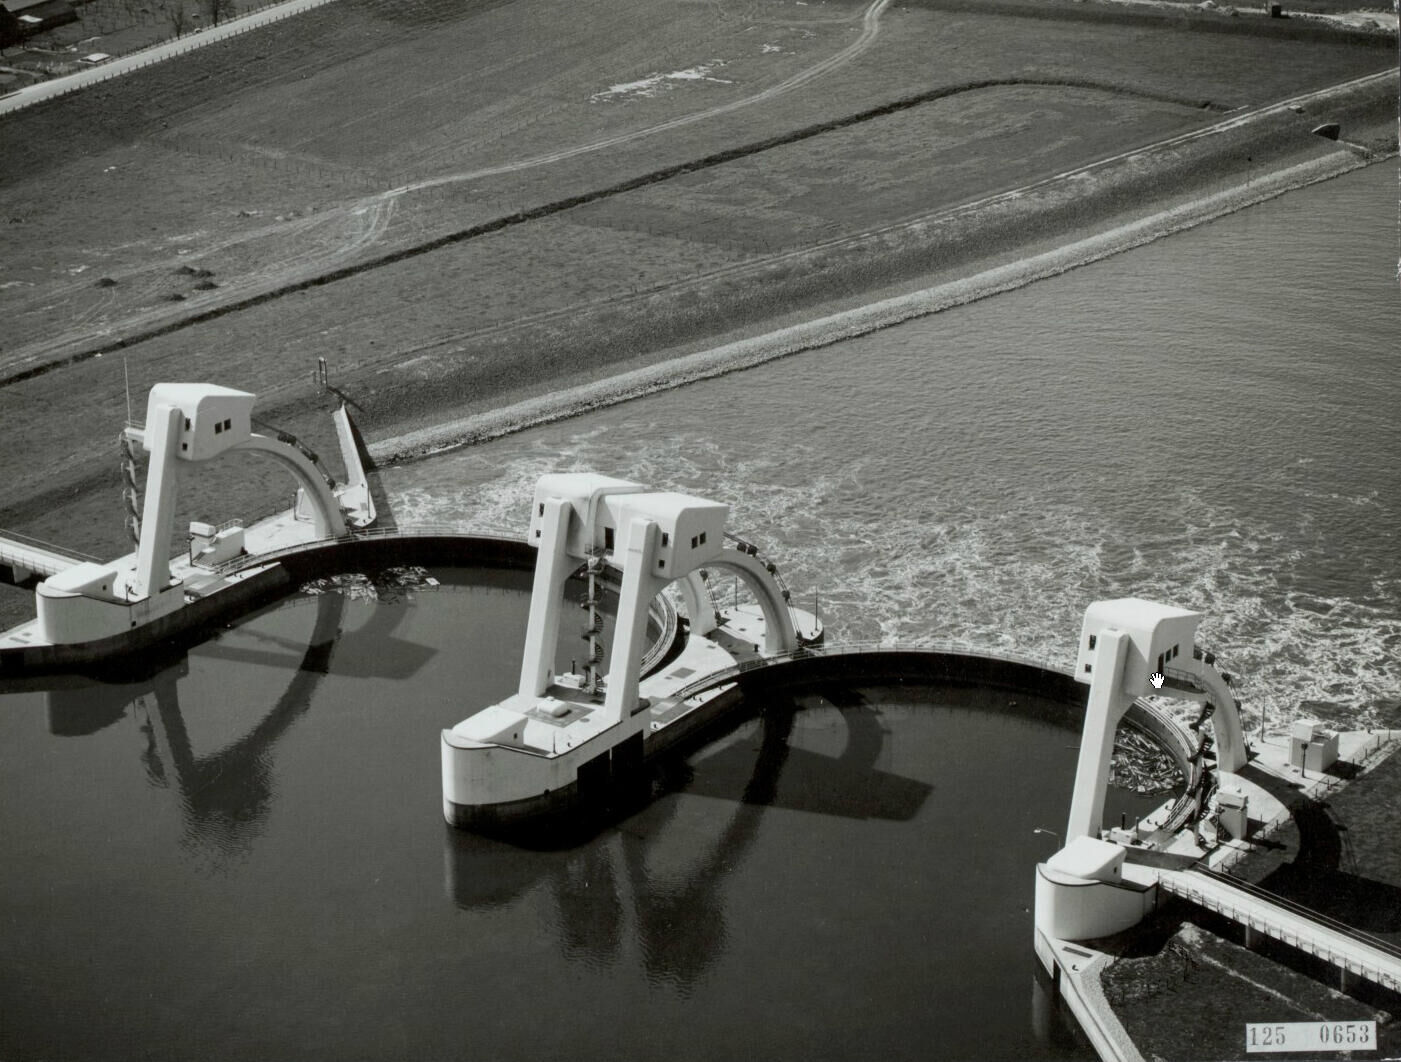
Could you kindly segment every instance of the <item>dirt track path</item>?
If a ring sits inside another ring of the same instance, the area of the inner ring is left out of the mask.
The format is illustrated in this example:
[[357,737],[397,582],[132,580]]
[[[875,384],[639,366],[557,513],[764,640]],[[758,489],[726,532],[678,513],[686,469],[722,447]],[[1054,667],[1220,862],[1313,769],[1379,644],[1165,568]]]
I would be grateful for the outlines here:
[[[383,237],[400,202],[411,192],[450,182],[462,182],[506,172],[516,172],[645,137],[786,92],[852,60],[869,47],[879,29],[879,15],[890,0],[876,0],[865,10],[862,37],[836,54],[759,93],[638,130],[492,168],[451,175],[387,190],[342,208],[259,228],[252,233],[218,242],[217,249],[252,240],[295,235],[295,252],[251,273],[226,281],[217,298],[194,305],[160,306],[99,329],[86,328],[106,304],[85,311],[64,334],[21,348],[0,365],[0,387],[36,375],[51,366],[63,366],[272,298],[308,284],[368,271],[457,240],[519,224],[627,189],[629,182],[528,211],[517,217],[500,219],[366,258]],[[1167,153],[1200,140],[1217,138],[1380,82],[1392,76],[1388,71],[1231,113],[1215,122],[1104,157],[1011,189],[892,221],[885,225],[820,240],[797,249],[700,272],[685,284],[688,289],[763,274],[776,266],[864,244],[998,206],[1074,179],[1089,178],[1128,160]],[[579,313],[581,306],[571,305],[480,328],[461,330],[398,353],[411,353],[434,346],[506,334]],[[939,90],[940,98],[1004,84],[988,82]],[[1086,84],[1080,86],[1130,94],[1127,89]],[[701,159],[678,168],[691,172],[707,164]],[[635,299],[610,295],[608,302],[626,303]],[[1005,84],[1036,84],[1016,79]]]
[[379,198],[394,197],[413,192],[505,174],[519,172],[542,165],[548,165],[597,151],[620,146],[697,122],[724,115],[755,104],[771,101],[851,62],[870,48],[880,34],[880,18],[892,0],[873,0],[862,15],[862,30],[857,40],[837,53],[793,75],[776,85],[745,97],[637,130],[604,138],[511,163],[418,181],[381,193]]
[[[381,240],[401,200],[415,193],[519,172],[618,147],[773,100],[853,62],[872,47],[881,32],[880,19],[892,0],[872,0],[861,16],[861,33],[851,44],[773,86],[744,97],[648,126],[508,163],[411,182],[342,205],[310,218],[299,218],[220,241],[213,249],[222,250],[270,238],[285,246],[298,247],[295,253],[272,261],[255,272],[225,281],[217,297],[201,300],[197,313],[201,317],[221,307],[233,306],[330,273],[361,256]],[[117,338],[123,333],[149,333],[193,316],[190,307],[158,306],[105,324],[97,332],[88,326],[112,300],[106,300],[73,320],[79,327],[19,348],[0,361],[0,386],[29,377],[50,364],[68,364],[94,354],[111,343],[91,343],[92,338]],[[153,264],[148,272],[167,270],[174,260]],[[85,280],[68,286],[68,296],[88,285]],[[64,288],[46,297],[64,297]]]

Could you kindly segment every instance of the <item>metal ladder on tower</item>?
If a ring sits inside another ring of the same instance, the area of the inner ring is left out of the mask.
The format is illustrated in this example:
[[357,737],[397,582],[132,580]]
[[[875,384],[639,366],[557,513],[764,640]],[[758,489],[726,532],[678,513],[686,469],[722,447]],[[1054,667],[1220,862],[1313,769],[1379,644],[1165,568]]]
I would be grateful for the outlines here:
[[605,648],[599,636],[603,629],[603,616],[601,610],[601,589],[599,584],[603,567],[603,549],[592,549],[585,565],[587,577],[587,594],[581,605],[589,614],[581,636],[588,642],[584,668],[584,691],[590,695],[598,694],[602,683],[602,677],[599,667],[604,659]]

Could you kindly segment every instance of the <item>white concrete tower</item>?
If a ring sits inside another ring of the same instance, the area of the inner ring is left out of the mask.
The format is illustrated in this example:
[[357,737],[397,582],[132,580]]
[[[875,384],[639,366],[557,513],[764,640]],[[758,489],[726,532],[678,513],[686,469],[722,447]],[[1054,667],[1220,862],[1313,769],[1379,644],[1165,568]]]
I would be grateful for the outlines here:
[[143,444],[151,456],[145,497],[134,594],[143,597],[159,593],[169,583],[169,552],[180,462],[203,461],[213,458],[247,440],[251,432],[251,412],[255,399],[253,394],[215,385],[162,383],[150,389]]
[[267,438],[250,430],[254,394],[210,384],[159,383],[149,392],[145,428],[127,427],[126,438],[140,442],[150,455],[140,535],[135,557],[104,564],[74,564],[36,586],[36,611],[41,637],[53,644],[68,644],[121,634],[181,608],[185,600],[178,581],[172,581],[169,556],[180,474],[236,449],[267,453],[291,471],[300,486],[299,501],[307,500],[316,538],[343,536],[348,525],[331,485],[302,450],[281,438]]
[[[1214,669],[1212,657],[1193,645],[1202,614],[1138,598],[1094,602],[1085,613],[1074,676],[1090,687],[1064,847],[1037,868],[1035,910],[1035,950],[1049,972],[1068,957],[1057,953],[1067,942],[1109,936],[1136,924],[1154,908],[1157,898],[1157,880],[1134,871],[1121,844],[1100,838],[1111,759],[1117,726],[1134,699],[1151,694],[1213,703],[1218,768],[1222,773],[1237,771],[1247,761],[1238,705],[1224,677]],[[1066,953],[1074,963],[1078,951]]]
[[[1239,703],[1209,657],[1193,645],[1202,613],[1134,598],[1095,602],[1086,609],[1074,677],[1091,686],[1066,836],[1067,845],[1077,836],[1099,836],[1116,729],[1122,716],[1135,698],[1149,694],[1210,703],[1216,708],[1211,720],[1216,740],[1218,770],[1235,773],[1246,763],[1246,750],[1239,715]],[[1154,674],[1160,677],[1161,685],[1152,682]]]
[[[519,684],[510,697],[480,708],[441,735],[444,817],[453,826],[491,829],[586,804],[636,775],[647,754],[701,721],[705,702],[691,703],[685,694],[698,672],[717,671],[756,657],[792,650],[800,644],[794,614],[772,564],[759,559],[756,548],[725,549],[726,504],[675,492],[652,492],[635,483],[587,473],[546,475],[537,483],[527,538],[538,550]],[[664,643],[674,665],[642,677],[649,619],[656,596],[673,581],[680,585],[692,623],[684,636]],[[763,619],[742,608],[727,617],[722,631],[708,587],[696,574],[703,567],[730,571],[752,588]],[[597,668],[604,658],[599,579],[606,572],[617,573],[617,606],[606,678],[599,679]],[[584,673],[555,674],[560,638],[582,637],[589,647]],[[590,586],[582,615],[564,606],[566,580],[583,570]],[[564,617],[580,615],[577,625]]]
[[546,695],[554,681],[554,662],[560,633],[564,583],[581,563],[621,570],[622,576],[603,715],[609,725],[629,719],[635,707],[650,602],[665,586],[720,556],[727,505],[673,492],[646,492],[641,484],[588,473],[546,475],[537,483],[528,538],[539,549],[518,692],[522,703]]
[[636,706],[649,607],[653,598],[673,580],[684,577],[721,555],[728,505],[674,492],[612,496],[604,502],[624,532],[623,574],[604,711],[605,718],[618,723],[629,717]]
[[1086,611],[1080,639],[1075,677],[1090,686],[1070,813],[1065,838],[1067,846],[1079,836],[1099,837],[1115,736],[1118,724],[1135,698],[1159,692],[1149,678],[1184,653],[1191,659],[1196,628],[1202,617],[1200,613],[1134,598],[1094,602]]

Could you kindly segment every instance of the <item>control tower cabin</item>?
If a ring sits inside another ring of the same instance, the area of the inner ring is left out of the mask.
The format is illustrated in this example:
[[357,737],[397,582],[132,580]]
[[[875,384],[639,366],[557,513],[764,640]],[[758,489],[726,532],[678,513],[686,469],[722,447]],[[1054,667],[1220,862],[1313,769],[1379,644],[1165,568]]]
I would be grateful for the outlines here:
[[[1085,612],[1075,668],[1076,679],[1090,686],[1085,722],[1065,843],[1082,836],[1099,837],[1116,729],[1128,706],[1138,697],[1156,695],[1211,702],[1217,709],[1213,720],[1220,771],[1237,772],[1247,760],[1237,701],[1210,657],[1193,646],[1202,613],[1136,598],[1095,601]],[[1162,676],[1161,687],[1151,680],[1154,675]]]

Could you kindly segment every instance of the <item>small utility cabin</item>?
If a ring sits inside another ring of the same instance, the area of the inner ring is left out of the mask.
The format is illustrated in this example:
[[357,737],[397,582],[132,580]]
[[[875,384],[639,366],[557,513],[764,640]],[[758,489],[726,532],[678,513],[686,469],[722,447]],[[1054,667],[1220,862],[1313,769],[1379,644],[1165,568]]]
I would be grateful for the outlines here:
[[0,47],[17,43],[34,34],[61,25],[77,21],[78,17],[70,0],[0,0]]

